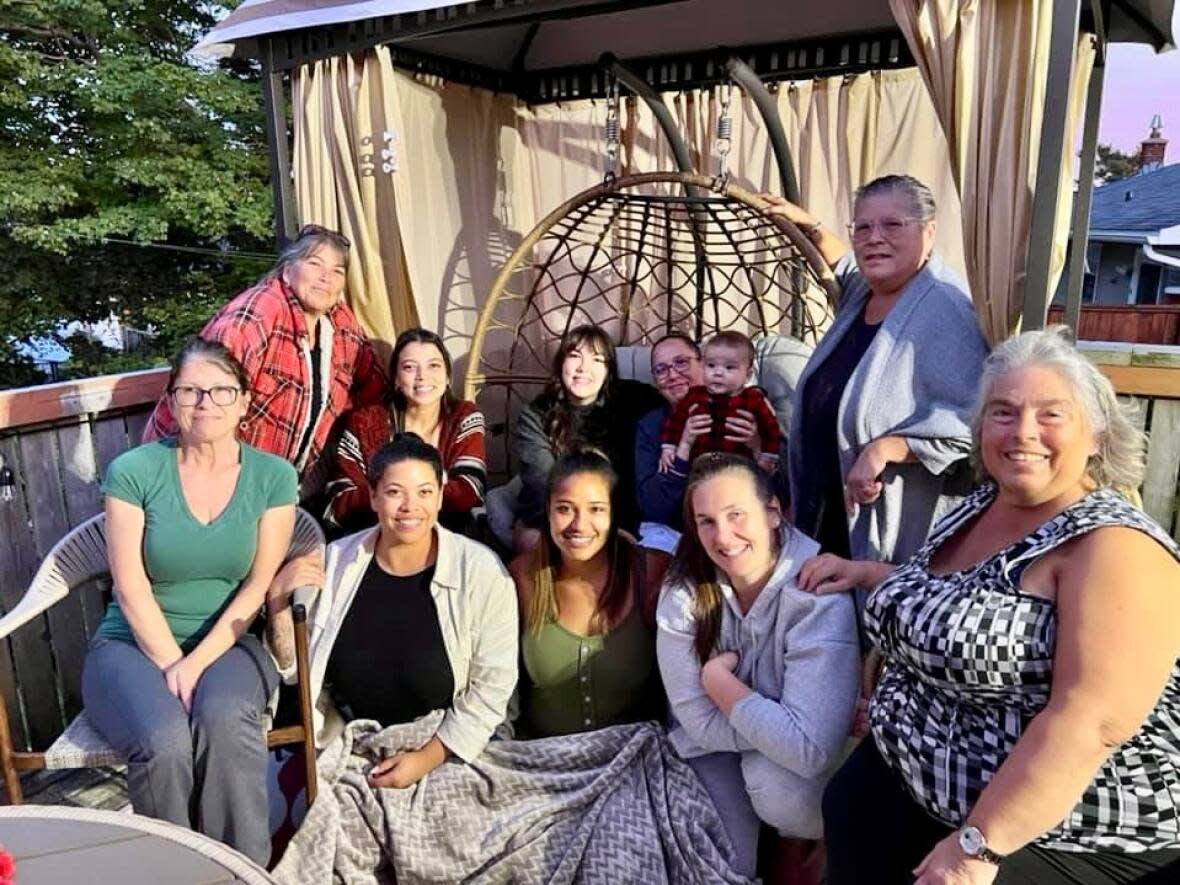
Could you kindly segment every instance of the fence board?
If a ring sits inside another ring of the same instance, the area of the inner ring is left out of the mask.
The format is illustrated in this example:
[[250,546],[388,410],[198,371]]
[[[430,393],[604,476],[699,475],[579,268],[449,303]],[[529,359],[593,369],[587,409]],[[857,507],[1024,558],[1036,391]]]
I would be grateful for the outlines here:
[[[58,441],[61,458],[62,481],[68,523],[72,529],[101,510],[102,500],[99,490],[100,479],[95,455],[93,434],[90,420],[58,428]],[[105,604],[100,586],[95,582],[88,582],[75,591],[82,607],[86,639],[92,636],[104,612]]]
[[112,460],[127,449],[127,440],[125,424],[122,415],[117,414],[102,417],[95,421],[93,431],[95,454],[98,470],[100,477],[105,474],[107,468]]
[[[43,616],[24,626],[9,637],[14,669],[17,702],[22,714],[17,716],[15,707],[9,707],[10,722],[23,718],[25,747],[44,750],[60,730],[59,715],[56,709],[56,691],[46,623]],[[24,465],[18,440],[10,438],[0,441],[0,451],[18,478],[14,499],[0,507],[0,550],[4,564],[0,579],[0,601],[7,612],[23,597],[37,563],[29,518],[29,507],[23,482]]]
[[[70,526],[67,513],[61,472],[62,458],[54,428],[20,436],[20,443],[36,559],[39,564],[58,541],[68,533]],[[71,715],[81,708],[80,687],[82,663],[86,648],[85,621],[80,598],[72,593],[49,609],[47,613],[51,651],[56,663],[56,682],[59,693],[58,716]]]
[[131,412],[127,413],[125,417],[127,432],[127,447],[130,448],[140,445],[143,437],[143,432],[146,427],[150,417],[150,411],[144,410],[145,411]]

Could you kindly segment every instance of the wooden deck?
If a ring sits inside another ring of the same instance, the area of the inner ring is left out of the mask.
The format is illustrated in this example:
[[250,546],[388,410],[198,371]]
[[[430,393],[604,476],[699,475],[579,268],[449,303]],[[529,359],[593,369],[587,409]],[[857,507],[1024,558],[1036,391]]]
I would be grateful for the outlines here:
[[[25,804],[70,806],[115,811],[130,811],[124,767],[112,768],[84,769],[30,772],[22,775],[21,781]],[[0,787],[4,804],[8,804],[7,797]]]

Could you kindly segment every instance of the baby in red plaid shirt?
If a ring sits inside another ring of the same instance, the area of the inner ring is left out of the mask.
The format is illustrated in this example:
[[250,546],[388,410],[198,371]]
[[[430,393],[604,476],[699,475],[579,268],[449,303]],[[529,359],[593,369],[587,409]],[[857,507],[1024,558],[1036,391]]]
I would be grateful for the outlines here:
[[748,445],[728,438],[726,426],[728,420],[742,410],[752,415],[760,438],[759,466],[770,472],[776,467],[781,443],[781,431],[773,408],[762,388],[745,386],[751,376],[755,352],[750,338],[738,332],[724,331],[711,338],[703,349],[704,385],[692,387],[663,423],[660,472],[665,473],[673,469],[678,448],[683,440],[686,424],[695,416],[709,415],[711,419],[708,429],[696,436],[687,457],[689,463],[702,453],[719,452],[754,454]]

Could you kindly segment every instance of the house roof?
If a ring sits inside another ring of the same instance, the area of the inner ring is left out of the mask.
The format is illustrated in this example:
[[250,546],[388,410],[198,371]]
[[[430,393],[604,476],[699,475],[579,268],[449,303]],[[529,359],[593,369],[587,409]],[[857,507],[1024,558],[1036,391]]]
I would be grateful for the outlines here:
[[1109,231],[1153,233],[1180,224],[1180,162],[1156,170],[1105,184],[1095,189],[1093,196],[1090,227],[1093,232]]

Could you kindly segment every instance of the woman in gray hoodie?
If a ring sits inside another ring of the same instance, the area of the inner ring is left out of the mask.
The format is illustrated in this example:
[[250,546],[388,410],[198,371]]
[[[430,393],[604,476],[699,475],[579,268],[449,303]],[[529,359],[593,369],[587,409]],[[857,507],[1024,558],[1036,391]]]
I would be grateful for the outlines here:
[[859,681],[859,655],[855,609],[849,593],[818,596],[801,591],[796,582],[801,565],[819,551],[817,543],[787,525],[767,477],[753,462],[739,455],[709,454],[695,461],[686,486],[684,534],[663,587],[657,613],[657,655],[672,714],[671,742],[699,775],[722,815],[735,849],[738,868],[750,875],[755,871],[759,825],[764,821],[786,838],[813,840],[822,836],[820,801],[828,775],[838,760],[852,722]]

